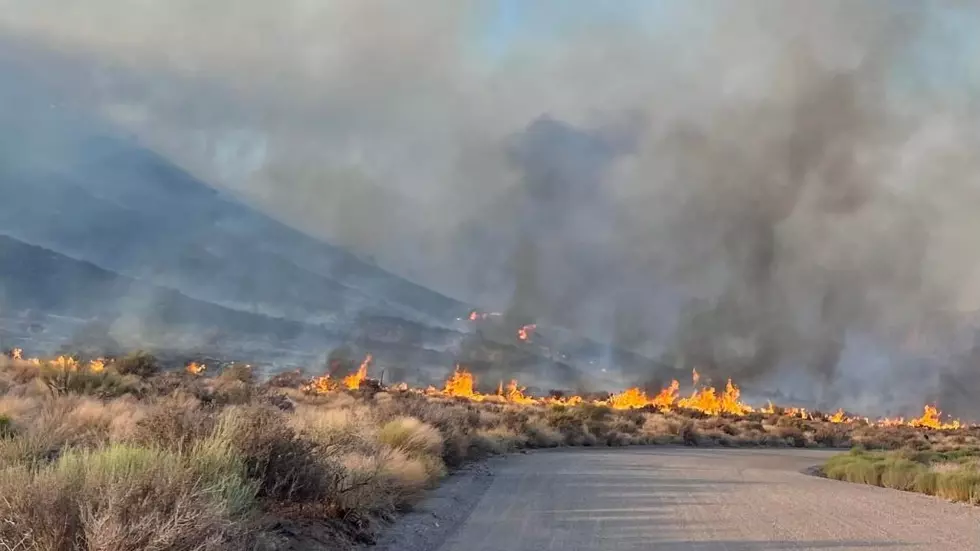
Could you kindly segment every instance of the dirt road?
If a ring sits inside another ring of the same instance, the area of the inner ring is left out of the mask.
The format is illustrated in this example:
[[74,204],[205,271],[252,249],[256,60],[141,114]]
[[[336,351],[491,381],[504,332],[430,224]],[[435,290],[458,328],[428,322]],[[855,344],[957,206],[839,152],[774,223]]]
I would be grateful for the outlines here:
[[829,452],[801,450],[764,450],[635,448],[553,451],[509,457],[495,465],[492,480],[473,508],[472,513],[455,528],[437,551],[550,551],[661,550],[666,551],[885,550],[974,551],[980,548],[980,509],[925,496],[817,478],[799,472],[828,458]]

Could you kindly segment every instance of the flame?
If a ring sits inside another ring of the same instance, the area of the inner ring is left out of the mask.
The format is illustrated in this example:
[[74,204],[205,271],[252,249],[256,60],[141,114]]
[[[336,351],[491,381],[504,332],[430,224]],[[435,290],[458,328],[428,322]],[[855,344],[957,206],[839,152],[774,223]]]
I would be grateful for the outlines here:
[[847,417],[843,409],[839,409],[833,414],[827,418],[828,421],[836,424],[847,423],[853,421],[848,417]]
[[192,375],[197,376],[201,375],[206,371],[207,367],[205,364],[192,361],[185,367],[186,372]]
[[502,380],[498,382],[498,386],[496,394],[499,396],[503,396],[503,384]]
[[693,387],[697,387],[698,384],[700,379],[700,375],[695,367],[692,369],[692,373]]
[[690,409],[710,415],[719,415],[723,413],[740,416],[752,411],[752,408],[740,401],[740,390],[729,378],[724,392],[719,396],[714,387],[707,387],[696,391],[688,398],[684,398],[678,401],[678,407]]
[[367,377],[367,371],[369,366],[373,359],[372,354],[367,354],[365,358],[360,365],[358,370],[356,373],[349,375],[343,379],[343,383],[347,389],[354,390],[359,389],[361,384]]
[[88,365],[89,371],[93,373],[101,373],[105,370],[106,366],[106,361],[102,358],[98,358],[90,361]]
[[473,375],[457,366],[451,377],[445,382],[444,393],[450,396],[471,398],[475,398],[479,395],[474,392],[474,379]]
[[519,404],[533,404],[537,402],[535,399],[524,395],[525,387],[520,387],[516,380],[511,380],[506,387],[506,392],[505,396],[508,401]]
[[622,409],[639,408],[647,406],[651,402],[644,391],[639,388],[635,387],[626,390],[621,393],[611,396],[608,402],[610,406],[616,409]]
[[469,313],[468,318],[469,321],[487,320],[488,318],[496,316],[500,316],[503,314],[496,312],[481,312],[474,310]]
[[308,394],[321,395],[329,393],[336,388],[335,382],[331,379],[329,374],[312,378],[308,383],[301,388],[302,391]]
[[654,407],[664,410],[668,410],[672,408],[676,400],[679,389],[679,383],[677,380],[673,380],[669,386],[661,390],[661,391],[651,402]]
[[536,324],[527,324],[518,329],[517,334],[518,339],[522,341],[528,341],[533,333],[536,329]]
[[775,407],[770,399],[767,402],[767,406],[764,407],[760,409],[760,412],[767,414],[774,414],[775,412]]
[[925,405],[922,417],[909,421],[908,425],[912,427],[919,427],[930,428],[940,430],[953,430],[961,427],[961,423],[958,419],[948,423],[941,422],[941,413],[935,406]]
[[78,371],[79,365],[78,361],[74,357],[62,355],[57,357],[56,359],[51,362],[54,367],[62,371],[71,372]]
[[11,358],[15,360],[22,360],[23,358],[23,350],[20,348],[13,348],[11,351]]

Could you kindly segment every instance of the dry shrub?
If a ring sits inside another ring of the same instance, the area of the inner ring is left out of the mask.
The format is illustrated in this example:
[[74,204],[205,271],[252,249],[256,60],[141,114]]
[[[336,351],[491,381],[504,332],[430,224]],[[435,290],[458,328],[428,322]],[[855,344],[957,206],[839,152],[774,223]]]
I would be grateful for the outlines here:
[[158,373],[161,368],[156,358],[151,354],[141,351],[137,351],[113,362],[112,366],[119,374],[126,375],[134,375],[140,377],[149,377]]
[[377,437],[378,428],[369,407],[359,406],[347,409],[327,409],[319,407],[299,406],[289,418],[291,425],[296,432],[315,443],[321,452],[329,454],[339,451],[354,450],[373,452],[378,448]]
[[309,378],[299,369],[282,372],[273,375],[264,385],[271,388],[286,388],[297,389],[307,383]]
[[217,379],[221,381],[237,381],[250,386],[256,382],[255,374],[253,369],[250,365],[244,364],[236,363],[226,367],[218,374]]
[[697,446],[699,442],[699,435],[697,430],[693,421],[688,420],[681,425],[679,429],[679,435],[683,444],[687,446]]
[[115,441],[121,441],[128,437],[133,426],[131,422],[141,410],[137,402],[131,399],[123,399],[106,402],[87,397],[73,396],[52,396],[37,400],[6,398],[2,400],[2,408],[13,413],[10,417],[11,428],[17,433],[17,437],[0,441],[0,462],[18,463],[35,465],[55,459],[65,447],[93,448]]
[[438,457],[442,455],[443,439],[437,429],[411,417],[400,417],[386,423],[380,430],[378,434],[379,441],[391,447],[402,451],[411,457],[418,457],[429,455]]
[[207,437],[213,432],[216,421],[216,415],[212,409],[204,407],[199,400],[190,395],[179,393],[146,404],[142,417],[135,423],[136,427],[132,437],[133,441],[144,445],[161,447],[166,449],[177,450],[189,449],[194,443]]
[[69,451],[53,464],[34,472],[22,467],[8,468],[0,473],[0,514],[6,521],[0,524],[0,542],[12,542],[24,549],[42,549],[54,551],[85,549],[116,550],[208,550],[241,549],[245,533],[243,521],[251,508],[251,490],[235,457],[207,450],[185,457],[164,451],[124,445],[112,445],[96,451]]
[[783,425],[775,427],[773,434],[777,437],[785,439],[789,444],[795,447],[805,447],[807,443],[804,433],[798,426],[792,425]]
[[524,427],[524,431],[527,435],[527,442],[529,446],[540,448],[550,448],[560,446],[564,442],[564,438],[562,434],[548,425],[544,420],[534,420],[526,423]]
[[258,496],[278,502],[307,503],[326,499],[331,477],[336,475],[334,466],[318,459],[316,446],[313,442],[298,436],[283,413],[270,407],[250,406],[229,408],[222,413],[215,428],[213,439],[226,443],[242,458],[248,477],[258,484]]

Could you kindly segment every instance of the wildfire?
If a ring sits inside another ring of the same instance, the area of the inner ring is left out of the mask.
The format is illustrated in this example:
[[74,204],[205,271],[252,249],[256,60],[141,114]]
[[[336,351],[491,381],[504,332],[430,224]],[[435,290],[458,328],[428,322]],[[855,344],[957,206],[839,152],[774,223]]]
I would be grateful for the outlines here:
[[98,358],[90,361],[88,365],[89,371],[93,373],[101,373],[105,370],[106,366],[106,361],[102,358]]
[[307,394],[321,395],[326,394],[336,389],[338,387],[330,377],[328,373],[327,375],[319,376],[313,378],[305,385],[300,389]]
[[536,329],[536,324],[527,324],[518,329],[517,334],[518,339],[522,341],[528,341],[533,334]]
[[11,358],[15,360],[22,360],[23,358],[23,350],[20,348],[13,348],[11,351]]
[[[741,416],[753,411],[751,407],[741,402],[739,388],[729,379],[723,392],[720,396],[714,387],[705,387],[701,389],[696,389],[689,398],[682,398],[677,403],[679,407],[698,411],[710,415],[727,414]],[[695,368],[691,376],[696,387],[701,377]]]
[[367,354],[365,358],[360,365],[358,371],[344,378],[343,383],[346,388],[351,390],[355,390],[359,389],[361,384],[367,377],[367,371],[373,359],[372,354]]
[[481,312],[474,310],[469,313],[467,320],[473,321],[486,320],[490,318],[490,317],[501,316],[502,314],[495,312]]
[[54,367],[62,371],[71,372],[78,371],[79,365],[78,361],[74,357],[62,355],[57,357],[56,359],[51,362]]
[[511,380],[506,387],[505,397],[508,401],[519,404],[533,404],[537,402],[534,398],[526,396],[524,394],[525,387],[520,387],[516,380]]
[[843,409],[838,409],[835,413],[828,417],[828,421],[832,423],[839,424],[849,422],[850,420],[846,415]]
[[185,369],[187,373],[196,376],[202,375],[206,371],[207,367],[205,364],[192,361],[186,365]]
[[474,390],[474,378],[471,373],[457,366],[451,377],[446,381],[443,393],[455,397],[475,398],[479,396]]
[[951,430],[960,428],[962,423],[958,420],[954,420],[949,423],[943,423],[941,420],[941,413],[935,406],[925,405],[922,417],[909,421],[908,425],[912,427],[922,427],[940,430]]
[[609,405],[616,409],[642,408],[650,404],[651,402],[644,391],[639,388],[635,387],[626,390],[621,393],[611,396],[609,400]]

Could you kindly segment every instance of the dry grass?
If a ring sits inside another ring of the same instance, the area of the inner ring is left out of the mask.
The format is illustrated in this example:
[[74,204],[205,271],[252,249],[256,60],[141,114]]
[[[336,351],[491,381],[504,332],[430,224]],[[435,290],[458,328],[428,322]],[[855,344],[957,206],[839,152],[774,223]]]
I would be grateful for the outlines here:
[[180,368],[162,372],[157,361],[144,353],[108,363],[102,371],[0,359],[0,549],[82,550],[87,549],[246,549],[283,523],[316,527],[332,549],[354,542],[369,542],[380,521],[411,506],[450,470],[477,458],[529,448],[636,445],[841,447],[859,443],[869,448],[904,450],[881,460],[868,455],[848,454],[828,467],[828,476],[974,502],[980,499],[976,459],[966,460],[962,450],[980,449],[980,436],[974,428],[946,432],[834,424],[775,415],[752,414],[742,417],[707,417],[686,412],[624,411],[591,404],[522,406],[499,399],[478,402],[423,394],[405,389],[338,391],[319,396],[300,393],[297,376],[279,377],[274,384],[258,384],[247,365],[196,376]]

